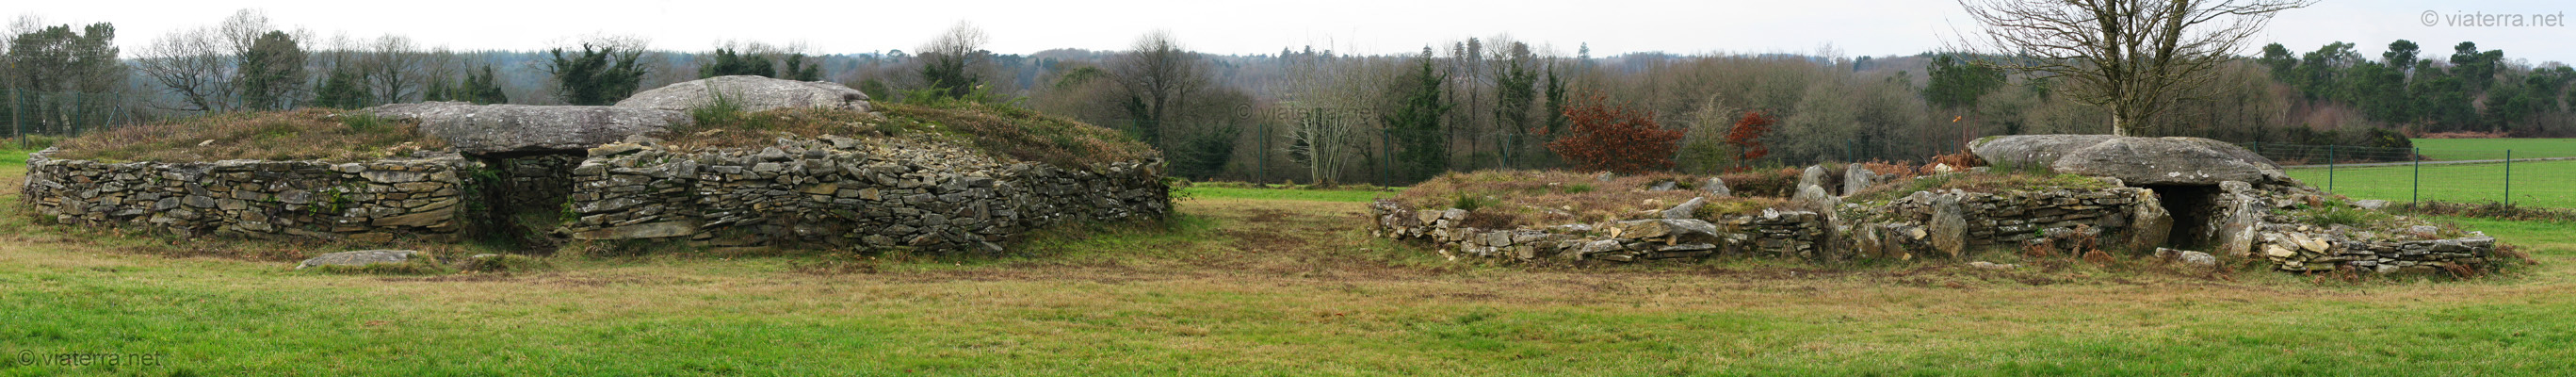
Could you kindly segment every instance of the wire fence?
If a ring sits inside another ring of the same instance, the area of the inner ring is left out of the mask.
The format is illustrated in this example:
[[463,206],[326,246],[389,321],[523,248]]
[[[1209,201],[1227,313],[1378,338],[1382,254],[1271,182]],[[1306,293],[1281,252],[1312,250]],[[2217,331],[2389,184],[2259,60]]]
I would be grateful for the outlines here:
[[95,93],[27,90],[18,88],[0,89],[0,138],[12,138],[23,141],[28,135],[71,136],[136,123],[142,120],[128,95],[113,93]]
[[2244,144],[2248,149],[2284,165],[2289,175],[2316,187],[2357,199],[2376,199],[2403,202],[2438,201],[2461,202],[2495,202],[2527,206],[2576,208],[2576,140],[2568,140],[2565,146],[2542,144],[2542,148],[2516,149],[2471,149],[2383,148],[2255,143]]

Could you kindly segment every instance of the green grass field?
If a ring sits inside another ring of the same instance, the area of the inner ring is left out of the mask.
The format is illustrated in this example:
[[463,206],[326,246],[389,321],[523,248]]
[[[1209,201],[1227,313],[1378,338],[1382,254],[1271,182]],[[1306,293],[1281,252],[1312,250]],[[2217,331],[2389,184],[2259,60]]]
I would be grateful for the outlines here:
[[2576,157],[2576,139],[2415,139],[2411,141],[2415,147],[2421,149],[2423,154],[2434,160],[2447,161],[2493,159],[2501,159],[2503,151],[2512,150],[2516,158]]
[[[2416,199],[2467,202],[2503,201],[2506,197],[2505,164],[2446,164],[2442,165],[2422,165],[2420,174],[2415,166],[2349,167],[2334,168],[2331,173],[2325,167],[2303,167],[2286,170],[2293,177],[2316,187],[2354,198],[2390,200],[2404,202]],[[2511,202],[2518,205],[2566,208],[2576,208],[2576,160],[2517,162],[2511,165]]]
[[1198,198],[1247,199],[1341,202],[1368,202],[1378,198],[1391,197],[1398,193],[1393,191],[1365,191],[1331,190],[1241,188],[1217,187],[1201,187],[1188,187],[1181,190],[1183,197]]
[[[2575,224],[2461,220],[2533,253],[2540,264],[2512,274],[2458,282],[2387,278],[2350,283],[2257,271],[2177,272],[2134,259],[2103,266],[1992,253],[1978,258],[2051,267],[1989,272],[1934,259],[1861,266],[1823,266],[1779,260],[1720,260],[1697,264],[1587,268],[1499,266],[1447,261],[1432,252],[1367,236],[1361,200],[1383,193],[1191,189],[1176,218],[1159,223],[1099,225],[1047,232],[1000,259],[883,258],[712,250],[626,258],[551,257],[551,272],[422,276],[343,275],[293,271],[288,258],[240,258],[269,248],[309,252],[310,246],[242,241],[174,241],[101,229],[31,225],[14,194],[24,167],[0,167],[0,376],[107,375],[1590,375],[2564,375],[2576,373]],[[90,363],[66,367],[65,357],[97,354],[146,355],[153,365]]]
[[[2419,199],[2464,202],[2490,202],[2507,200],[2506,165],[2500,164],[2440,164],[2422,165],[2420,173],[2415,166],[2335,167],[2330,176],[2325,166],[2305,166],[2288,170],[2292,178],[2354,198],[2391,200],[2401,202]],[[2414,143],[2433,161],[2501,159],[2505,150],[2512,149],[2514,158],[2576,157],[2576,139],[2414,139]],[[2576,208],[2576,183],[2576,160],[2515,162],[2511,167],[2511,202],[2520,205],[2565,208]]]

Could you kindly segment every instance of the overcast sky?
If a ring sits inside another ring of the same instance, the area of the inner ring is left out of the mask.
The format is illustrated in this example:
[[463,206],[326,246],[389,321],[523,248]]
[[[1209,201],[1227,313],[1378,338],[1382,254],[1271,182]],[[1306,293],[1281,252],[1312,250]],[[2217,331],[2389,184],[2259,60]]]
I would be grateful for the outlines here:
[[[464,49],[540,49],[578,35],[602,33],[644,36],[658,49],[705,50],[723,39],[805,44],[812,53],[851,53],[913,48],[961,20],[989,31],[991,51],[1023,54],[1051,48],[1124,49],[1138,34],[1166,28],[1195,50],[1225,54],[1275,53],[1283,47],[1312,45],[1344,52],[1401,53],[1417,51],[1425,44],[1505,34],[1570,55],[1580,43],[1589,43],[1595,56],[1644,51],[1683,53],[1816,53],[1828,45],[1846,55],[1909,55],[1939,47],[1944,39],[1977,29],[1955,2],[1943,0],[1641,1],[1620,0],[1530,1],[1116,1],[832,1],[786,2],[675,0],[553,1],[450,0],[429,2],[160,0],[27,1],[7,7],[57,23],[115,22],[121,43],[130,51],[175,28],[213,25],[239,8],[261,9],[280,25],[364,37],[390,33],[406,35],[427,45]],[[2260,39],[2306,52],[2332,41],[2356,42],[2364,54],[2375,58],[2393,39],[2413,39],[2432,56],[2446,56],[2452,45],[2465,40],[2534,63],[2576,60],[2576,28],[2557,26],[2451,26],[2446,20],[2454,14],[2564,14],[2576,6],[2564,1],[2327,0],[2318,6],[2284,12]]]

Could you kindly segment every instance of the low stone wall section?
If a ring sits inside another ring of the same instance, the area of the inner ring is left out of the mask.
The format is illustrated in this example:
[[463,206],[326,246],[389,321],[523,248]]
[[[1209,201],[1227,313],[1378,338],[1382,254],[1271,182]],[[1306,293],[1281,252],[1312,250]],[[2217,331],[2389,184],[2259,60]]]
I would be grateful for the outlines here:
[[1168,192],[1155,161],[1110,163],[1083,169],[1065,169],[1039,164],[996,161],[956,147],[904,139],[854,139],[827,137],[822,140],[782,140],[779,147],[676,152],[651,142],[611,144],[590,150],[590,157],[572,170],[571,205],[577,217],[561,230],[575,239],[601,240],[682,237],[718,246],[776,245],[798,243],[881,248],[898,246],[940,251],[1000,252],[1007,241],[1027,230],[1069,220],[1102,221],[1161,216],[1171,211]]
[[1618,262],[1701,258],[1725,255],[1747,255],[1810,258],[1817,256],[1825,224],[1817,213],[1800,211],[1766,211],[1761,215],[1727,215],[1714,222],[1696,219],[1647,219],[1598,224],[1572,224],[1536,229],[1481,229],[1462,225],[1469,211],[1454,209],[1414,209],[1390,200],[1380,200],[1370,204],[1374,236],[1429,243],[1450,258],[1490,258],[1531,262],[1600,260]]
[[199,163],[112,163],[47,158],[52,149],[32,155],[22,198],[34,212],[57,223],[141,226],[184,235],[221,235],[261,238],[289,236],[387,242],[399,235],[451,235],[457,232],[465,187],[458,172],[473,169],[476,164],[454,155],[348,163],[235,160]]

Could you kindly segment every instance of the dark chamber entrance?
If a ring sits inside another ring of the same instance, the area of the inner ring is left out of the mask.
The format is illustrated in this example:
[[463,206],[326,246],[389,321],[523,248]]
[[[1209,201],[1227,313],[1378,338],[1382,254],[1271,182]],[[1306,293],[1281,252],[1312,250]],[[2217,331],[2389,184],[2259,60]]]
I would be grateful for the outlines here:
[[2191,249],[2202,248],[2210,242],[2210,228],[2219,212],[2216,200],[2221,192],[2217,186],[2191,185],[2148,185],[2143,187],[2153,190],[2164,208],[2170,213],[2175,222],[2165,246]]
[[559,243],[550,233],[565,220],[573,185],[571,171],[587,158],[587,150],[544,150],[490,153],[469,156],[485,164],[483,170],[475,173],[471,182],[480,198],[480,207],[476,216],[478,238],[501,247],[530,251],[548,251]]

